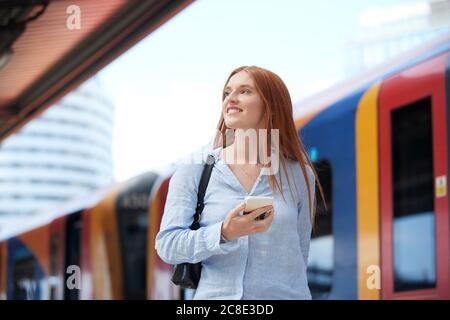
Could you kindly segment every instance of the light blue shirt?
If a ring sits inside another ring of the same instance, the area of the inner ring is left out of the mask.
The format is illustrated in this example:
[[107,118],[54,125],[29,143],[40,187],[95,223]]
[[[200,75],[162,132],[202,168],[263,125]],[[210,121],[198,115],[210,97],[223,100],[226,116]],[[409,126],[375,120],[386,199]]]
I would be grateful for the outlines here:
[[[162,260],[169,264],[192,263],[202,262],[201,278],[193,299],[312,299],[307,281],[307,263],[311,231],[309,212],[308,193],[301,169],[297,161],[290,160],[286,162],[289,179],[295,198],[291,193],[284,174],[282,174],[283,191],[286,203],[279,192],[273,195],[266,175],[260,173],[250,193],[246,191],[220,155],[220,148],[211,151],[216,158],[205,196],[205,205],[201,218],[200,229],[194,231],[189,229],[192,222],[197,202],[197,192],[203,164],[181,164],[171,178],[160,230],[156,237],[156,249]],[[242,202],[247,195],[274,196],[274,216],[271,226],[264,232],[241,237],[224,243],[221,239],[221,225],[227,214]],[[315,179],[312,169],[307,165],[308,177],[314,201]]]

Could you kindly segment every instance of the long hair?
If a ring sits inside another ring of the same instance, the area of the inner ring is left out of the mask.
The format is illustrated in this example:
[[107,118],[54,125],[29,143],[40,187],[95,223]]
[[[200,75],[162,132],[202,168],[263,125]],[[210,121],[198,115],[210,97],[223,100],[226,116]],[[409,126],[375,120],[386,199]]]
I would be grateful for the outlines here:
[[[242,66],[232,71],[225,83],[223,93],[232,76],[241,71],[245,71],[253,80],[257,91],[261,97],[263,102],[265,127],[267,130],[267,135],[270,135],[271,129],[279,129],[279,159],[291,191],[292,189],[286,169],[286,159],[295,160],[299,163],[307,185],[311,224],[314,228],[314,224],[316,209],[316,200],[312,205],[312,190],[309,181],[306,169],[306,165],[310,166],[315,176],[315,181],[320,191],[323,202],[325,204],[323,190],[315,170],[299,136],[295,127],[292,103],[288,89],[280,77],[271,71],[255,66]],[[225,124],[222,111],[217,127],[218,135],[214,141],[214,148],[221,147],[225,148],[227,142],[231,140],[225,135],[229,134],[230,130]],[[281,176],[281,174],[278,182],[274,174],[268,176],[270,186],[274,194],[277,188],[284,197]],[[222,96],[222,102],[225,98],[224,92]],[[270,143],[269,136],[266,143]],[[267,150],[272,150],[269,146]]]

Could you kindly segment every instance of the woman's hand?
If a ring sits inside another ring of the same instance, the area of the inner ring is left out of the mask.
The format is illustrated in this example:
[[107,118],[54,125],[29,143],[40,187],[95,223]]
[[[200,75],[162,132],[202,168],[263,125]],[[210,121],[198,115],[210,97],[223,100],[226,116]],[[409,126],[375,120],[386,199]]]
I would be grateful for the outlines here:
[[[274,210],[272,205],[267,206],[256,209],[252,211],[245,215],[241,215],[241,213],[245,207],[245,203],[243,203],[233,209],[229,212],[222,225],[222,237],[226,240],[233,240],[242,236],[253,234],[266,231],[270,226],[272,222]],[[264,213],[266,211],[266,217],[262,220],[255,220],[258,216]]]

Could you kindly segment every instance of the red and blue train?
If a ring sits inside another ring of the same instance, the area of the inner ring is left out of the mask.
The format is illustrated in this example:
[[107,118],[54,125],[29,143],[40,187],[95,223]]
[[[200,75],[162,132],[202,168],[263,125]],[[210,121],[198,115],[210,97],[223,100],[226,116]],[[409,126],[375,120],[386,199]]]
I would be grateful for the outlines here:
[[[449,169],[448,153],[450,140],[450,35],[391,62],[302,102],[300,107],[314,110],[296,119],[298,131],[314,163],[325,192],[328,211],[319,202],[316,229],[312,236],[308,267],[308,278],[313,298],[320,299],[450,299],[450,228],[447,180]],[[160,260],[154,249],[154,241],[162,216],[170,177],[148,172],[49,214],[45,220],[3,237],[0,241],[0,298],[9,299],[182,299],[188,295],[170,282],[172,267]]]

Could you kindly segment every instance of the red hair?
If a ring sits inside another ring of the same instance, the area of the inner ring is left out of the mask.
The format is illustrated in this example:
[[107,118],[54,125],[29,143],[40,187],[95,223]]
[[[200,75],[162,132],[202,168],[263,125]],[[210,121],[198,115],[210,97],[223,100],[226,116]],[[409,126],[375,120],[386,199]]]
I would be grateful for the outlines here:
[[[323,190],[318,178],[317,174],[298,134],[294,123],[292,103],[288,89],[280,77],[271,71],[255,66],[242,66],[232,71],[225,83],[224,91],[231,77],[241,71],[245,71],[253,79],[257,91],[261,97],[263,102],[265,128],[267,128],[267,135],[270,135],[271,129],[279,129],[279,159],[289,185],[290,190],[292,191],[288,175],[286,173],[286,159],[296,160],[299,164],[307,185],[311,222],[313,226],[316,212],[316,201],[312,204],[311,194],[312,190],[309,181],[306,169],[306,165],[310,166],[315,176],[321,195],[322,200],[324,200]],[[222,112],[217,126],[218,134],[214,143],[214,148],[221,147],[225,148],[227,143],[226,132],[228,128],[225,124]],[[281,177],[279,183],[274,174],[268,176],[271,189],[273,193],[278,189],[284,198]],[[267,143],[270,144],[270,136],[267,136]],[[221,101],[225,99],[224,93]],[[272,150],[268,145],[267,150]]]

